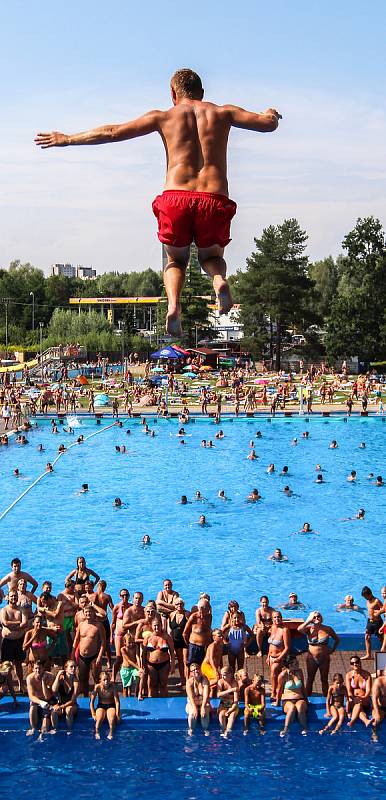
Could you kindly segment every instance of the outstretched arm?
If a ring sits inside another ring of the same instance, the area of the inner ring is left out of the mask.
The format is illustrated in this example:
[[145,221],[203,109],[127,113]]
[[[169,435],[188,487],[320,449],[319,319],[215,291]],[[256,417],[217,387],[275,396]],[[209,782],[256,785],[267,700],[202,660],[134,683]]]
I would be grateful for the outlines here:
[[136,119],[122,124],[101,126],[84,132],[68,135],[55,131],[48,133],[38,133],[35,139],[35,143],[43,149],[54,147],[62,147],[72,145],[94,145],[126,140],[146,135],[159,130],[159,120],[162,112],[158,111],[151,111]]
[[282,117],[279,112],[272,108],[267,109],[264,113],[258,113],[250,112],[236,106],[229,105],[225,107],[229,115],[229,121],[232,126],[258,132],[272,132],[278,127],[279,121]]

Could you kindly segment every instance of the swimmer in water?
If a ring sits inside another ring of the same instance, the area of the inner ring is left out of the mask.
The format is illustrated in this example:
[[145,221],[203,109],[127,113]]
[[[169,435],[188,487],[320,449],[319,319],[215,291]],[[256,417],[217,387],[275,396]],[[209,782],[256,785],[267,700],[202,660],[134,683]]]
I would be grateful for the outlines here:
[[48,472],[54,472],[52,464],[49,462],[47,462],[45,471]]
[[333,439],[329,446],[329,449],[337,449],[338,447],[337,441]]
[[43,444],[39,444],[37,448],[38,452],[44,452],[44,449]]
[[214,448],[214,446],[212,440],[208,440],[207,445],[208,448]]
[[309,437],[309,433],[310,432],[307,431],[303,432],[302,436],[304,439],[308,439]]
[[21,477],[21,473],[19,469],[17,468],[16,467],[13,471],[13,475],[16,477]]
[[202,514],[200,516],[197,524],[201,526],[202,527],[211,527],[211,525],[207,522],[206,517],[206,516]]
[[248,453],[247,459],[252,461],[257,459],[257,457],[256,453],[254,449],[252,449],[249,454]]
[[323,476],[322,473],[319,473],[316,478],[315,481],[315,483],[320,484],[324,482]]
[[291,441],[291,446],[297,446],[298,442],[298,440],[299,439],[295,438]]
[[315,471],[320,472],[322,472],[322,468],[320,464],[318,462],[315,467]]
[[66,450],[66,449],[64,445],[65,444],[60,444],[58,448],[58,452],[61,453],[65,452]]
[[366,446],[365,442],[361,442],[359,445],[359,449],[365,449],[366,447]]
[[268,474],[271,474],[275,472],[275,465],[272,463],[271,462],[266,470]]
[[313,530],[308,522],[305,522],[301,530],[294,532],[294,534],[311,534],[320,535],[320,532],[316,531]]
[[280,548],[276,548],[273,554],[269,555],[267,559],[268,560],[279,562],[288,562],[288,556],[282,554],[282,552]]
[[206,440],[204,439],[202,440],[201,441],[201,447],[206,448],[207,444],[206,445]]
[[247,497],[247,502],[255,502],[262,499],[262,497],[261,496],[256,488],[254,488]]
[[151,539],[149,535],[147,534],[146,533],[143,537],[142,542],[143,546],[148,546],[152,544]]
[[224,434],[222,430],[220,430],[215,434],[215,438],[218,439],[222,439],[224,438]]
[[262,434],[260,430],[258,430],[255,435],[257,439],[258,438],[262,438]]
[[297,594],[295,592],[291,592],[288,599],[287,603],[281,604],[280,608],[287,610],[300,610],[298,609],[304,610],[306,607],[298,598]]
[[338,521],[346,522],[349,521],[354,521],[359,519],[363,520],[365,517],[365,510],[364,508],[360,508],[355,516],[347,518],[344,518]]
[[352,482],[356,481],[357,474],[355,470],[352,470],[348,476],[347,479],[348,482]]
[[185,443],[184,439],[180,439],[179,444],[182,445],[186,445],[186,441]]
[[289,473],[289,469],[287,465],[285,465],[282,470],[279,474],[282,476],[287,476],[288,478]]
[[348,612],[353,611],[361,613],[364,613],[364,609],[360,608],[357,604],[354,603],[354,599],[352,595],[349,594],[345,596],[343,603],[338,603],[336,607],[337,611],[342,612]]
[[190,504],[190,500],[189,502],[186,495],[182,495],[180,501],[176,501],[179,503],[177,504],[185,505]]
[[114,499],[113,506],[117,508],[121,508],[123,504],[121,498],[117,497]]
[[218,495],[217,495],[219,499],[226,501],[230,500],[229,499],[225,494],[225,490],[224,489],[220,489],[222,490],[219,490]]
[[375,484],[376,486],[380,487],[384,486],[384,484],[383,477],[380,475],[378,475],[376,479]]
[[197,490],[194,497],[195,501],[204,502],[206,501],[206,498],[202,496],[201,492],[198,490]]
[[[282,490],[286,497],[291,497],[295,496],[293,492],[290,488],[289,486],[285,486],[283,490]],[[296,496],[298,496],[297,494]]]
[[89,491],[89,487],[87,483],[83,483],[81,488],[77,493],[78,495],[86,493]]

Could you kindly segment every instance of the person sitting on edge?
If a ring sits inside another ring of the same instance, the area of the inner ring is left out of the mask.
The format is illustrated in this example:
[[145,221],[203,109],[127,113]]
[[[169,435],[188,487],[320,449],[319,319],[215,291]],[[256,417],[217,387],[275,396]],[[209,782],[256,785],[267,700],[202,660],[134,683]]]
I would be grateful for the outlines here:
[[258,722],[260,735],[264,733],[266,702],[264,680],[263,676],[258,674],[254,674],[251,685],[247,686],[244,691],[245,704],[244,715],[244,735],[248,734],[251,720],[254,719]]
[[228,138],[232,127],[259,132],[273,132],[278,126],[281,115],[272,107],[263,113],[253,113],[232,105],[219,106],[203,100],[204,92],[200,77],[190,69],[184,68],[175,72],[171,79],[171,94],[173,106],[166,111],[152,110],[135,120],[119,125],[109,124],[81,133],[69,135],[58,132],[38,133],[34,142],[43,149],[73,145],[94,145],[127,140],[156,132],[161,136],[167,155],[167,172],[164,193],[155,198],[152,208],[158,222],[158,238],[165,246],[168,262],[164,271],[164,282],[168,303],[166,330],[170,335],[178,337],[182,335],[180,298],[192,241],[196,242],[200,266],[212,279],[221,314],[229,313],[233,303],[226,277],[226,263],[223,257],[224,249],[230,240],[230,222],[236,211],[236,204],[229,199],[226,162]]

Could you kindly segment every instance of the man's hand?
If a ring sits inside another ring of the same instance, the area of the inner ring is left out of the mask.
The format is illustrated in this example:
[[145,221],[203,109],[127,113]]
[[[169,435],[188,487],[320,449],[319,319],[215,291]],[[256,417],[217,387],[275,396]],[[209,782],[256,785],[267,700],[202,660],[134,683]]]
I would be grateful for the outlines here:
[[35,144],[43,149],[46,149],[52,147],[61,147],[68,146],[69,142],[69,137],[61,132],[54,131],[49,133],[38,133],[35,139]]
[[266,115],[270,115],[274,116],[277,120],[282,119],[282,116],[276,109],[272,108],[268,108],[265,113]]

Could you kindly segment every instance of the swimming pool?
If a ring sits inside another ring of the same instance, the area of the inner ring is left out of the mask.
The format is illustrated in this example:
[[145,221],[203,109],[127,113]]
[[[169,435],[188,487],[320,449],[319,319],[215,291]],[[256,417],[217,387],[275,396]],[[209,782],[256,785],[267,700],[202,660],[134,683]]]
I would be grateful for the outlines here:
[[93,740],[92,731],[80,730],[68,738],[62,730],[55,737],[47,736],[43,743],[29,741],[20,730],[12,730],[11,725],[9,730],[0,732],[0,785],[4,796],[16,797],[21,800],[75,797],[79,800],[102,797],[108,795],[109,799],[161,797],[173,800],[213,800],[217,798],[258,797],[264,800],[282,800],[294,797],[306,797],[312,793],[330,800],[377,800],[385,795],[385,738],[382,733],[379,744],[370,743],[369,733],[361,730],[322,739],[313,729],[305,740],[295,729],[284,741],[273,731],[260,738],[255,729],[245,738],[238,727],[229,740],[222,740],[214,727],[207,739],[199,731],[190,739],[182,729],[151,728],[131,730],[120,727],[113,742]]
[[[382,418],[346,417],[223,419],[221,421],[225,439],[215,441],[216,425],[200,417],[186,426],[186,447],[179,444],[177,420],[149,420],[157,435],[153,438],[144,435],[139,419],[125,420],[123,429],[102,430],[112,419],[103,420],[98,430],[95,419],[85,419],[75,434],[102,431],[82,445],[74,447],[60,459],[53,472],[34,487],[0,523],[2,539],[1,568],[4,574],[12,557],[20,555],[24,567],[40,581],[52,577],[56,593],[79,553],[86,556],[88,564],[108,581],[108,589],[115,598],[121,585],[143,590],[146,598],[155,597],[167,575],[190,607],[202,590],[212,595],[215,623],[219,622],[231,596],[237,598],[251,623],[261,594],[268,593],[273,606],[286,601],[292,589],[307,606],[320,608],[326,620],[341,632],[362,632],[365,617],[357,613],[338,613],[334,606],[350,591],[361,606],[360,589],[368,583],[377,594],[384,580],[384,537],[386,513],[386,487],[376,487],[366,476],[385,472],[385,431]],[[71,444],[75,438],[63,432],[52,436],[49,422],[38,419],[39,429],[28,433],[30,446],[1,448],[2,476],[1,510],[5,509],[55,458],[59,443]],[[266,559],[278,545],[289,558],[289,563],[273,563]],[[254,505],[245,501],[252,487],[257,487],[264,499]],[[294,535],[307,520],[320,535]],[[342,518],[354,516],[360,507],[366,508],[366,519],[342,523]],[[320,462],[326,482],[315,485],[315,464]],[[248,461],[249,440],[253,438],[258,461]],[[154,540],[151,547],[143,548],[141,542],[145,532]],[[196,523],[203,512],[211,526],[203,529]],[[202,439],[213,439],[215,447],[210,450],[199,445]],[[355,468],[358,481],[349,484],[346,477]],[[88,494],[76,494],[85,481],[91,487]],[[297,496],[286,497],[282,490],[287,483]],[[126,504],[121,509],[112,508],[116,495]],[[184,507],[177,502],[183,493],[192,501]],[[129,452],[118,455],[114,446],[125,444]],[[266,471],[269,462],[275,462],[276,472],[269,476]],[[200,490],[206,501],[194,502],[195,490]],[[222,487],[230,501],[222,501],[216,496]],[[289,477],[279,476],[283,465],[289,465]],[[20,479],[11,474],[16,466],[23,472]],[[339,442],[336,450],[328,449],[332,438]],[[301,438],[304,430],[309,430],[309,439]],[[41,441],[46,452],[36,451]],[[366,443],[366,449],[358,448],[361,441]],[[253,435],[260,429],[261,440]],[[290,445],[295,436],[298,446]]]

